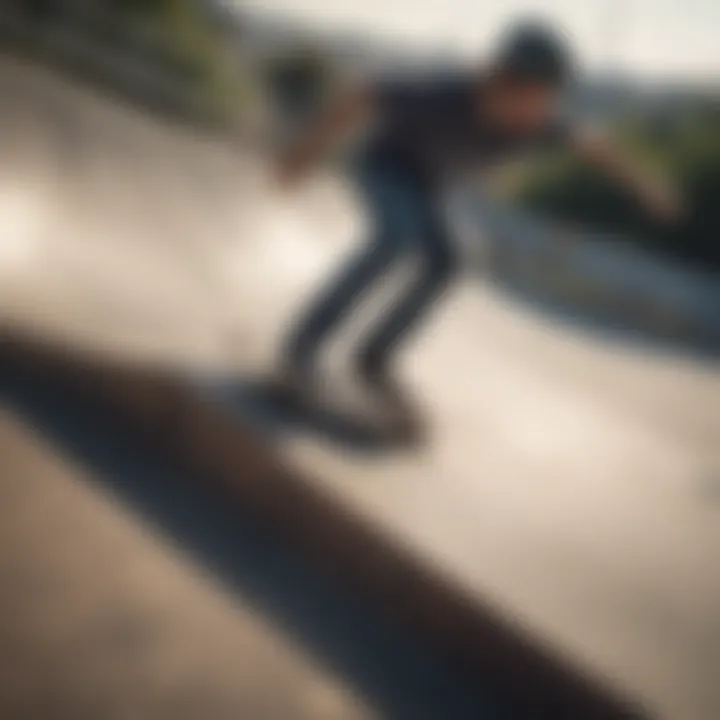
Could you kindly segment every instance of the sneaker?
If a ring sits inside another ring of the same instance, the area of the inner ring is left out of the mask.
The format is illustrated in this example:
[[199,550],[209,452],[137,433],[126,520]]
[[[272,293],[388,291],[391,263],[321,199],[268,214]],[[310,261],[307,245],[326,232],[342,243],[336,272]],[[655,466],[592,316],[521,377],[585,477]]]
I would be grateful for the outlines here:
[[309,397],[313,386],[313,380],[310,374],[291,369],[283,370],[270,378],[266,384],[269,395],[276,401],[283,404],[296,405],[300,405],[305,403]]
[[386,373],[373,373],[365,372],[361,377],[383,406],[382,418],[379,422],[380,428],[380,433],[390,441],[401,445],[416,446],[422,444],[426,438],[426,428],[420,411],[411,401],[408,394],[403,391],[398,383]]

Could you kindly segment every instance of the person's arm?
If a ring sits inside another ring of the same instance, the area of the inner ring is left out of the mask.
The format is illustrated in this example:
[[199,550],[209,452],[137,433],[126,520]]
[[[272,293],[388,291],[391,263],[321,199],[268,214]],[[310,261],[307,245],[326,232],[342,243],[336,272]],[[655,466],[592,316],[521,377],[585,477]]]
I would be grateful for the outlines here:
[[278,179],[282,185],[291,186],[301,181],[324,157],[333,147],[363,127],[373,117],[375,104],[373,91],[366,87],[360,87],[344,93],[333,100],[304,133],[292,143],[291,147],[280,158],[277,170]]
[[608,177],[633,193],[653,216],[663,221],[670,222],[677,220],[682,212],[682,202],[677,192],[667,180],[631,161],[608,140],[599,133],[579,132],[573,135],[572,146],[578,156],[583,160],[595,166]]

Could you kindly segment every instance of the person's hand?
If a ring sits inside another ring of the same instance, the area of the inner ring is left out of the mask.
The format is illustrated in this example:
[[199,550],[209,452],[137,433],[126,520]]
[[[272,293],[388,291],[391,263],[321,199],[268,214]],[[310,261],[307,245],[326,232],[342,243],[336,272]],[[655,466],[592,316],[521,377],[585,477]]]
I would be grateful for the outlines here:
[[647,170],[641,171],[634,162],[627,161],[623,152],[617,149],[601,134],[592,130],[582,130],[573,135],[573,144],[580,157],[597,167],[609,177],[624,186],[636,195],[647,212],[655,219],[664,223],[676,223],[681,219],[685,211],[683,200],[678,192],[655,175],[649,175]]
[[291,153],[281,159],[276,168],[275,179],[280,188],[284,190],[291,190],[297,187],[307,171],[307,163],[297,154]]
[[679,193],[671,187],[657,184],[643,189],[642,196],[643,203],[650,215],[655,219],[664,223],[676,223],[681,219],[684,213],[684,207],[682,198]]

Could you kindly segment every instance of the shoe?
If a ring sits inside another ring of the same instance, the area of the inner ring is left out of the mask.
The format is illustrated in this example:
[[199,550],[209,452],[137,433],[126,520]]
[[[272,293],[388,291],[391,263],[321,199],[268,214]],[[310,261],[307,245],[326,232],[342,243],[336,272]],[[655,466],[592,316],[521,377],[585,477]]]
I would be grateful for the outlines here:
[[298,406],[305,403],[313,386],[313,381],[309,373],[305,373],[292,369],[286,369],[271,377],[266,384],[267,391],[272,399],[279,403]]
[[275,401],[301,410],[331,414],[337,412],[332,403],[332,394],[324,384],[324,380],[311,370],[298,370],[291,368],[283,370],[278,374],[271,378],[267,385],[271,396]]
[[385,372],[363,372],[362,378],[383,405],[383,416],[379,423],[379,431],[382,437],[393,443],[405,446],[417,446],[423,443],[427,437],[426,426],[418,409],[410,400],[407,393],[403,392],[397,382]]

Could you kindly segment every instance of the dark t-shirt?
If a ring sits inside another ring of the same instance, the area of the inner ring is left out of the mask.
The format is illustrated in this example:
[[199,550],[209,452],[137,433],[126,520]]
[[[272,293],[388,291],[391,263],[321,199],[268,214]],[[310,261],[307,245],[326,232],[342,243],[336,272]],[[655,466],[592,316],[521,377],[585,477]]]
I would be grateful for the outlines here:
[[477,105],[478,79],[469,75],[454,76],[418,81],[393,81],[377,83],[374,89],[379,109],[379,124],[373,133],[366,149],[370,157],[430,181],[484,167],[524,152],[563,143],[569,135],[569,128],[558,119],[532,135],[518,136],[483,121]]

